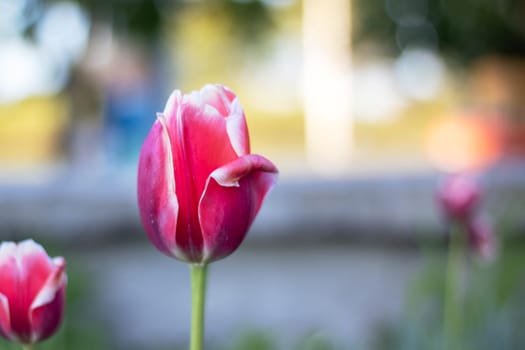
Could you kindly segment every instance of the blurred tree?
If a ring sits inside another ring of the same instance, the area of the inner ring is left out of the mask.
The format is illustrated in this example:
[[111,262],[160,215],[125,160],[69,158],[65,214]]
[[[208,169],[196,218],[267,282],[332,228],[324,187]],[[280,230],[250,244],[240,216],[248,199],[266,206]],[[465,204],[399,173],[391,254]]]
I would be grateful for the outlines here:
[[[261,0],[242,1],[228,0],[204,0],[192,2],[181,0],[115,0],[111,1],[101,0],[70,0],[79,4],[89,15],[92,20],[110,23],[117,34],[140,41],[144,44],[155,42],[162,34],[163,22],[173,19],[173,14],[177,15],[179,9],[184,6],[204,5],[212,7],[217,11],[225,12],[229,17],[235,30],[231,34],[248,43],[258,42],[272,26],[271,14],[267,4]],[[27,36],[32,37],[34,28],[45,5],[62,1],[64,0],[27,0],[25,4],[25,13],[28,19],[25,31]]]
[[355,27],[353,33],[355,46],[372,39],[392,54],[396,54],[408,46],[428,47],[438,49],[443,53],[463,63],[467,63],[480,56],[490,54],[525,55],[525,23],[522,18],[525,13],[525,1],[520,0],[355,0]]
[[[155,116],[156,107],[163,104],[160,98],[167,95],[169,74],[172,66],[167,48],[175,46],[177,51],[181,48],[170,40],[179,27],[170,24],[181,22],[186,13],[185,8],[203,8],[210,13],[210,18],[218,17],[224,18],[230,30],[223,35],[236,42],[235,51],[239,51],[248,45],[261,45],[273,25],[271,11],[267,2],[260,0],[202,0],[198,1],[168,0],[21,0],[17,25],[25,37],[33,41],[35,46],[41,45],[41,30],[56,4],[71,4],[85,19],[83,25],[86,32],[86,45],[75,59],[65,60],[64,51],[57,50],[53,62],[63,81],[57,90],[63,92],[69,104],[72,122],[67,130],[62,131],[64,143],[63,151],[69,151],[72,159],[82,159],[77,164],[84,164],[86,159],[91,159],[95,162],[99,153],[108,153],[116,160],[133,161],[151,122],[146,116]],[[60,44],[61,38],[55,34],[68,30],[68,18],[55,17],[54,32],[47,36],[48,42]],[[92,150],[95,146],[87,144],[100,135],[103,128],[106,139],[105,149],[98,153],[85,154],[84,150]],[[210,20],[211,34],[198,36],[197,40],[206,44],[216,42],[217,29]],[[205,67],[211,63],[208,57],[201,65]],[[221,48],[220,55],[226,56],[230,54]]]

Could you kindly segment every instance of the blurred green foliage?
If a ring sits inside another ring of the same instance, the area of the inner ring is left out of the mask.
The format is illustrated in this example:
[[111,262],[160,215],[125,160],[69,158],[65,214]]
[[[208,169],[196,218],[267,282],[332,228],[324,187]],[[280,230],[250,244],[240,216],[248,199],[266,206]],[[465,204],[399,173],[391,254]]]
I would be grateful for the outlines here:
[[372,40],[380,44],[389,54],[397,54],[407,46],[427,47],[438,50],[459,62],[466,63],[484,54],[525,55],[525,22],[523,18],[525,11],[525,2],[521,0],[363,0],[355,0],[353,40],[356,45]]
[[[271,336],[271,334],[259,331],[248,331],[233,341],[232,345],[227,343],[226,347],[221,347],[220,350],[271,350],[286,349],[282,346],[279,346],[277,341]],[[293,350],[336,350],[336,347],[332,344],[330,340],[321,333],[315,332],[307,335],[297,341],[292,347]]]
[[[525,334],[521,328],[525,318],[525,261],[524,257],[525,246],[514,238],[502,243],[499,259],[491,263],[477,261],[467,254],[461,271],[463,278],[459,292],[462,303],[458,306],[461,317],[459,336],[455,344],[457,349],[468,350],[484,350],[495,349],[508,350],[525,348]],[[443,305],[445,285],[445,267],[443,256],[436,253],[430,253],[425,266],[411,287],[407,297],[407,305],[404,317],[395,324],[384,325],[378,332],[378,339],[373,350],[401,350],[442,349],[443,333]]]
[[[237,29],[230,34],[246,43],[258,43],[273,26],[273,23],[268,5],[260,0],[239,1],[229,0],[205,0],[198,2],[192,2],[181,0],[114,0],[110,1],[102,0],[72,0],[80,5],[88,14],[93,23],[106,23],[119,35],[140,42],[146,46],[154,45],[164,33],[166,22],[176,20],[180,10],[188,6],[205,6],[211,8],[218,13],[225,13],[232,23],[232,27]],[[42,12],[46,5],[62,1],[63,0],[31,0],[26,2],[25,13],[34,14],[34,19],[27,28],[27,35],[31,37],[35,25],[38,21]]]
[[[461,318],[459,336],[456,340],[456,348],[463,350],[506,350],[525,349],[525,333],[521,328],[525,321],[525,245],[520,239],[520,232],[507,232],[506,237],[501,236],[500,254],[496,260],[491,262],[480,261],[465,249],[464,258],[460,266],[463,278],[459,288],[462,303],[458,305]],[[283,345],[273,333],[266,330],[240,330],[235,338],[220,344],[208,344],[210,350],[411,350],[443,350],[443,316],[446,263],[443,247],[435,241],[424,243],[424,264],[408,289],[404,314],[396,322],[381,325],[374,333],[374,342],[367,348],[350,346],[354,339],[344,339],[345,344],[337,344],[322,332],[314,331],[294,340],[292,344]],[[68,280],[66,318],[59,332],[54,337],[37,345],[38,350],[52,350],[125,349],[121,345],[115,344],[100,314],[92,306],[96,302],[92,287],[92,280],[76,262],[75,253],[66,256],[68,263]],[[62,246],[48,242],[46,246],[50,255],[55,257],[61,251],[68,251]],[[148,350],[186,349],[186,344],[178,343],[168,347],[149,346]],[[18,345],[8,343],[0,339],[0,349],[9,350],[21,349]],[[127,347],[126,350],[141,350],[141,347]]]
[[295,350],[334,350],[338,349],[332,342],[330,339],[321,333],[315,332],[310,335],[306,337],[300,342],[298,344],[295,348]]
[[270,335],[264,332],[251,331],[244,334],[235,340],[233,344],[223,348],[223,350],[242,350],[246,349],[259,350],[265,350],[276,349],[277,347],[275,342]]

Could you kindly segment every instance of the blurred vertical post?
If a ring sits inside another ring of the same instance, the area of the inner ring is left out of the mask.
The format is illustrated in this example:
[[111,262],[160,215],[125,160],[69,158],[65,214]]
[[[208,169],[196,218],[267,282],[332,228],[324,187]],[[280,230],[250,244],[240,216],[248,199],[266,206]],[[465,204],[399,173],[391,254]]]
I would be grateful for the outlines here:
[[305,137],[307,158],[314,170],[327,175],[341,173],[348,169],[352,153],[353,139],[351,105],[351,86],[350,75],[351,69],[350,43],[351,29],[351,0],[332,0],[328,1],[310,0],[303,0],[303,45],[304,55],[303,78],[303,90],[305,121]]

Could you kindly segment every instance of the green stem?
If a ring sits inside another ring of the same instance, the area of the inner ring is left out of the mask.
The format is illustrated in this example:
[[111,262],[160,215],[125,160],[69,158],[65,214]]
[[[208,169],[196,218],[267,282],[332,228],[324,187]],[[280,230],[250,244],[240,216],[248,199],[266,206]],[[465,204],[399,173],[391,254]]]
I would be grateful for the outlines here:
[[461,304],[459,297],[458,283],[461,276],[463,240],[463,233],[459,225],[453,225],[450,231],[448,255],[445,287],[443,325],[443,350],[454,350],[458,348],[457,343],[461,325]]
[[205,299],[206,287],[207,265],[193,264],[190,266],[191,278],[192,308],[191,326],[190,345],[190,350],[203,350],[204,330],[204,321]]
[[22,347],[23,350],[32,350],[34,349],[33,344],[23,344]]

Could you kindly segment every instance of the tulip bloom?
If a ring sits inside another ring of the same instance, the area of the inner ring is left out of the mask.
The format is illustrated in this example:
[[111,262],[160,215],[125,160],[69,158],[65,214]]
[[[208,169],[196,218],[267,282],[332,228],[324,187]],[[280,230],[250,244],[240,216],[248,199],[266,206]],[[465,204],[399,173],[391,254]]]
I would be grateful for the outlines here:
[[260,208],[266,195],[277,179],[277,169],[270,161],[260,155],[250,154],[249,137],[244,113],[237,96],[229,89],[220,85],[206,85],[200,90],[184,95],[178,90],[174,91],[167,102],[164,112],[159,114],[142,147],[138,169],[138,201],[141,219],[150,240],[164,254],[187,262],[204,264],[228,256],[240,245]]
[[5,242],[0,245],[0,334],[8,340],[24,344],[32,344],[45,339],[54,334],[61,323],[65,301],[66,276],[65,269],[65,260],[61,257],[51,259],[40,245],[31,240],[27,240],[17,244],[12,242]]
[[481,197],[481,188],[474,178],[466,174],[451,175],[446,179],[438,191],[437,196],[443,212],[447,218],[454,222],[466,236],[469,247],[483,259],[490,260],[495,257],[497,250],[497,241],[491,224],[485,215],[479,212],[478,208]]
[[448,177],[438,191],[437,197],[443,211],[448,218],[458,222],[466,222],[470,219],[480,199],[480,188],[476,181],[471,177],[467,175],[462,174]]

